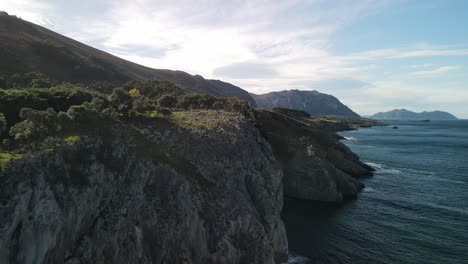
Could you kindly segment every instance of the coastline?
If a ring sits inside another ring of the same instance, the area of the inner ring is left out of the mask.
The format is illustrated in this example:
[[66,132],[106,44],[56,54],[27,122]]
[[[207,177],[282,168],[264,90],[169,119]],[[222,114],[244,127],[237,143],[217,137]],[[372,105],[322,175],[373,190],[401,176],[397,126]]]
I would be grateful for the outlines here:
[[334,132],[350,131],[355,130],[362,128],[367,128],[375,126],[386,126],[387,124],[381,121],[372,119],[362,118],[354,118],[332,117],[321,117],[312,119],[323,129]]

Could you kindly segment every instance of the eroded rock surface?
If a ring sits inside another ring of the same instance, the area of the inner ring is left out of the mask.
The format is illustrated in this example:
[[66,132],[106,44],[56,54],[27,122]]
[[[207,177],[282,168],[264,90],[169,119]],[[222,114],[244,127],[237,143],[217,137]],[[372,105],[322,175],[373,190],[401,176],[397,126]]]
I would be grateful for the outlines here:
[[333,202],[342,201],[344,197],[354,197],[365,186],[353,177],[372,175],[372,168],[361,162],[358,156],[351,152],[349,148],[339,141],[340,137],[333,132],[321,129],[308,119],[295,116],[292,118],[283,113],[272,111],[257,111],[256,125],[271,144],[282,169],[284,173],[284,181],[285,195],[300,199]]
[[270,146],[254,127],[238,114],[225,115],[216,128],[170,126],[163,129],[149,125],[132,128],[137,131],[108,138],[98,137],[84,137],[73,144],[15,161],[1,174],[0,263],[279,263],[287,259],[287,242],[285,230],[280,216],[283,198],[282,174],[274,157]]

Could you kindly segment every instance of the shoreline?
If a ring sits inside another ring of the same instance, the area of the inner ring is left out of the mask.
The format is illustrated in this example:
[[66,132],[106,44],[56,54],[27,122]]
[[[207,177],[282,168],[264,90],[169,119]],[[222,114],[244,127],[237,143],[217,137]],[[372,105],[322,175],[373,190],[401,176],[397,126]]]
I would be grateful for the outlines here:
[[320,117],[312,119],[323,129],[337,133],[338,132],[347,131],[351,131],[363,128],[368,128],[376,126],[384,126],[389,125],[381,121],[372,119],[362,118],[349,118],[333,117],[327,118]]

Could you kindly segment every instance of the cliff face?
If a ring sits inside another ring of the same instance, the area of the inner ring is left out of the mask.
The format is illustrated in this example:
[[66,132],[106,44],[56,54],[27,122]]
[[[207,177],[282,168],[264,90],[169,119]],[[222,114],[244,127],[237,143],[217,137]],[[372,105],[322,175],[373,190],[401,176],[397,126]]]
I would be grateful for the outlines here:
[[[287,257],[287,242],[285,230],[280,215],[283,199],[282,173],[274,157],[270,146],[253,125],[245,121],[240,114],[212,113],[189,113],[190,119],[181,119],[180,125],[142,122],[119,128],[122,132],[107,136],[83,136],[75,142],[14,161],[1,174],[0,263],[271,263],[285,261]],[[183,120],[198,120],[211,119],[208,123],[189,124]]]
[[287,260],[288,247],[285,228],[280,216],[284,195],[301,199],[338,202],[347,196],[354,196],[364,186],[351,176],[370,175],[370,170],[341,142],[336,134],[316,128],[310,118],[298,119],[272,111],[253,111],[250,122],[241,114],[223,111],[201,110],[174,112],[171,118],[143,117],[117,124],[98,134],[86,133],[70,137],[57,147],[26,155],[10,163],[0,174],[0,263],[281,263]]
[[309,118],[292,118],[282,113],[273,111],[258,111],[258,116],[255,124],[272,145],[275,154],[284,173],[285,196],[301,199],[334,202],[342,201],[344,197],[354,197],[365,186],[353,177],[372,175],[372,168],[361,162],[358,157],[347,147],[339,141],[340,137],[334,133],[321,129],[321,124],[316,124]]

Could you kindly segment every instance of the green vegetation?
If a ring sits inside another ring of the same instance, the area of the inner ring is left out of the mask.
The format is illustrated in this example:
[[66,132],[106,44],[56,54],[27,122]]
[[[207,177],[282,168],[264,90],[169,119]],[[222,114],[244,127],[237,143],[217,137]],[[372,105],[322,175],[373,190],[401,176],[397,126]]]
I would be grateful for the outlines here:
[[[198,128],[215,129],[232,112],[242,113],[251,119],[253,111],[246,102],[233,98],[216,98],[210,95],[189,93],[178,86],[165,81],[153,80],[146,81],[132,81],[111,90],[112,85],[102,83],[85,87],[79,85],[65,84],[44,88],[0,89],[0,148],[2,152],[2,169],[9,162],[19,157],[25,153],[50,150],[60,146],[73,146],[83,137],[100,137],[108,139],[121,136],[137,141],[138,154],[150,150],[144,157],[162,160],[186,173],[194,171],[194,166],[178,158],[163,146],[152,146],[143,133],[136,130],[136,124],[146,124],[151,123],[157,127],[174,126],[180,126],[186,128]],[[98,91],[93,91],[89,87],[99,87]],[[28,85],[27,80],[20,84]],[[131,135],[121,135],[127,132]],[[12,83],[10,79],[6,83]]]
[[0,171],[4,170],[8,165],[11,161],[21,158],[21,155],[19,154],[10,153],[6,152],[0,152]]
[[224,111],[216,110],[193,110],[191,111],[183,111],[173,112],[172,116],[170,120],[176,124],[182,127],[187,128],[196,128],[215,129],[221,127],[221,126],[229,116],[233,116],[233,113]]
[[36,88],[49,88],[58,85],[59,83],[58,81],[48,78],[41,73],[33,72],[22,74],[14,74],[10,76],[0,76],[0,88],[7,89],[15,89]]
[[2,133],[6,130],[7,126],[7,122],[5,117],[2,112],[1,114],[0,112],[0,137]]

